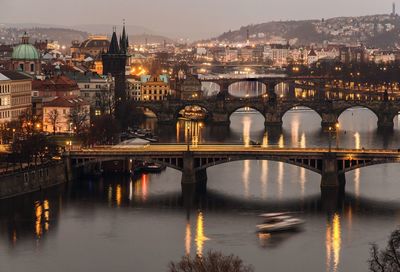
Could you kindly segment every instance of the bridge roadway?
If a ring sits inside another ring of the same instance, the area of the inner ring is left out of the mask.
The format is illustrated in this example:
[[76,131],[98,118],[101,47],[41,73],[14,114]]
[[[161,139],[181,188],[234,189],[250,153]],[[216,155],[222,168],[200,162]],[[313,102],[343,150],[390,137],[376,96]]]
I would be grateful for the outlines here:
[[400,162],[400,150],[385,150],[371,149],[367,150],[353,149],[339,149],[313,148],[283,148],[256,146],[210,144],[202,145],[164,144],[152,145],[135,148],[124,148],[100,147],[68,151],[64,155],[69,163],[69,167],[82,168],[87,172],[102,168],[101,163],[105,161],[121,161],[124,166],[124,171],[128,172],[132,167],[132,160],[140,160],[158,163],[182,172],[182,184],[200,184],[205,190],[207,177],[206,169],[216,165],[243,160],[266,160],[282,162],[305,168],[321,175],[321,187],[344,187],[345,181],[345,173],[355,169],[372,165]]

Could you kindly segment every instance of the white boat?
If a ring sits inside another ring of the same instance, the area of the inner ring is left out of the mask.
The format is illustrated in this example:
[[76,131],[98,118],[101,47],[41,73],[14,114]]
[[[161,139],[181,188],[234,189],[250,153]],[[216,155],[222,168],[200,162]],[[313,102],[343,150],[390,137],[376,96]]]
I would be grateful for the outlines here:
[[258,215],[261,217],[265,218],[269,218],[273,217],[282,216],[290,214],[293,214],[293,212],[281,212],[279,213],[265,213]]
[[259,232],[269,232],[267,233],[276,232],[289,231],[296,230],[302,226],[305,222],[304,220],[296,218],[290,218],[288,219],[279,220],[276,222],[272,222],[268,223],[260,224],[256,226]]
[[265,219],[263,223],[256,226],[259,232],[268,232],[266,233],[277,232],[295,230],[305,223],[305,221],[304,220],[292,217],[290,214],[293,214],[290,212],[283,212],[279,213],[268,213],[260,214],[259,216]]

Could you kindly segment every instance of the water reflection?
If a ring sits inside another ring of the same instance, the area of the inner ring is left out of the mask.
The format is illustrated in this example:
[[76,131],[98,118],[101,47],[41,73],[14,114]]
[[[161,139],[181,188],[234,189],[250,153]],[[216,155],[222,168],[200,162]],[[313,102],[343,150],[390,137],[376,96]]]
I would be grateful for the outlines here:
[[338,271],[339,261],[340,263],[341,243],[341,229],[340,216],[335,212],[332,219],[328,219],[328,222],[326,228],[326,270],[330,272],[330,271],[334,272]]
[[185,233],[185,253],[186,255],[190,255],[191,249],[191,227],[189,219],[186,224]]
[[243,175],[242,177],[243,183],[244,197],[247,198],[249,197],[249,190],[250,172],[250,162],[249,160],[245,160],[244,162],[243,160]]
[[361,147],[360,133],[358,132],[357,131],[354,135],[354,142],[355,144],[354,148],[356,149],[360,149]]
[[267,198],[268,174],[268,161],[264,160],[261,163],[261,195],[263,199],[265,199]]
[[251,120],[250,116],[246,115],[243,119],[243,144],[247,147],[251,146],[250,145],[251,138],[250,137],[250,133],[252,122],[252,118]]
[[[48,200],[47,199],[43,201],[36,201],[34,205],[35,209],[35,235],[37,239],[41,238],[44,232],[48,232],[49,231],[50,213],[50,205]],[[15,242],[16,240],[16,231],[15,233]]]
[[205,236],[204,229],[204,222],[203,213],[200,211],[199,210],[197,217],[196,236],[195,240],[197,248],[197,250],[196,252],[198,256],[202,256],[203,254],[203,249],[205,241],[210,240]]

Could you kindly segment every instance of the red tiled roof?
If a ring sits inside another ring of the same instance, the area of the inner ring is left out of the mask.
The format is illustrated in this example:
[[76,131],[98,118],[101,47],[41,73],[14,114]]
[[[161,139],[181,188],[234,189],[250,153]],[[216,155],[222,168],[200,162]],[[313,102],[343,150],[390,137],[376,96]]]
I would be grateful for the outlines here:
[[77,106],[82,106],[89,105],[89,103],[85,101],[81,98],[77,97],[63,98],[65,97],[58,97],[53,100],[49,102],[45,102],[43,105],[43,107],[65,107],[69,108]]
[[33,90],[42,91],[47,91],[51,90],[60,91],[71,91],[79,89],[79,88],[76,82],[67,77],[63,75],[59,75],[61,76],[55,76],[49,79],[41,80],[34,80],[32,84],[32,88]]

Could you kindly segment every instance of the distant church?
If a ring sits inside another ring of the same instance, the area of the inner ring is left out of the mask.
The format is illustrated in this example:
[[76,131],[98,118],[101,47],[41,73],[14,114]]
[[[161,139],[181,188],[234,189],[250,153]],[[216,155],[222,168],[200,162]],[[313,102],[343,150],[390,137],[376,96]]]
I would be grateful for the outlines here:
[[118,41],[116,32],[116,28],[114,28],[108,52],[102,54],[103,72],[104,76],[110,74],[114,77],[115,83],[115,97],[117,104],[126,101],[127,97],[126,92],[126,86],[125,67],[127,62],[128,56],[127,51],[128,53],[129,41],[126,32],[124,23],[122,35]]

